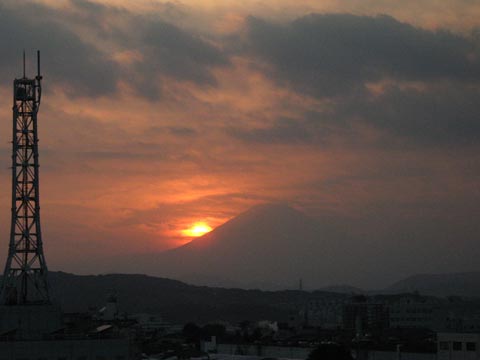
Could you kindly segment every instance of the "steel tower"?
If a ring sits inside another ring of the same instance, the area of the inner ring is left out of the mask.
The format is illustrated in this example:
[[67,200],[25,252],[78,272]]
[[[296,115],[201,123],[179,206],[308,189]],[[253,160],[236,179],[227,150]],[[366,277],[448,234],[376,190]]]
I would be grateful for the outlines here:
[[23,78],[15,79],[13,85],[13,102],[12,181],[11,228],[8,256],[4,272],[0,304],[5,305],[19,305],[50,304],[50,300],[47,282],[47,268],[43,251],[40,221],[39,186],[38,136],[37,129],[37,116],[39,109],[41,97],[40,52],[37,52],[37,77],[28,79],[25,74],[25,53],[23,57]]

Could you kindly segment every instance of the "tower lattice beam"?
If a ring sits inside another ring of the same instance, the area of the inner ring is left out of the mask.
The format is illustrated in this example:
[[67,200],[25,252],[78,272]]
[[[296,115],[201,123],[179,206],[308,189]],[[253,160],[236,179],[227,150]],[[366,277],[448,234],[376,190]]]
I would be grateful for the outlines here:
[[25,56],[24,60],[24,73],[22,78],[14,80],[13,89],[13,125],[12,156],[12,192],[11,227],[8,257],[5,268],[0,300],[3,305],[38,304],[50,304],[47,280],[47,268],[43,251],[40,221],[38,141],[37,120],[42,91],[40,69],[40,55],[37,51],[37,60],[38,70],[36,78],[27,78],[25,74]]

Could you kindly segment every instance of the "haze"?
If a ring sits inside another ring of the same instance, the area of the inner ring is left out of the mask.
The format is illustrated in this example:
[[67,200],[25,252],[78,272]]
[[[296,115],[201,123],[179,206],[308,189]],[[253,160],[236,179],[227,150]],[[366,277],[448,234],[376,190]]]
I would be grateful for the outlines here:
[[[95,274],[104,259],[120,259],[127,255],[159,253],[192,241],[184,232],[199,222],[214,228],[257,204],[282,202],[300,210],[318,222],[343,231],[348,242],[341,245],[348,254],[359,254],[342,263],[347,274],[359,274],[370,264],[363,276],[346,278],[333,272],[329,284],[345,281],[357,286],[380,287],[413,273],[480,271],[479,223],[480,127],[480,4],[472,1],[334,1],[245,1],[242,6],[232,1],[138,2],[36,1],[34,6],[7,0],[0,7],[0,190],[0,259],[6,256],[10,219],[11,86],[13,78],[21,75],[21,52],[24,48],[32,60],[35,49],[41,49],[45,92],[39,116],[42,223],[48,264],[51,269]],[[116,260],[114,272],[127,271],[128,265]],[[322,262],[323,240],[315,249]]]

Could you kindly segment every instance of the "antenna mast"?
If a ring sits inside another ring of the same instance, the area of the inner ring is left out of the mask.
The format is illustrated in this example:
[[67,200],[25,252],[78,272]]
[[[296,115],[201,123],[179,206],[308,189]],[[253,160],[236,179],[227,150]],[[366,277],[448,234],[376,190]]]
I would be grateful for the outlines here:
[[13,123],[12,156],[12,190],[11,227],[8,258],[5,267],[1,294],[0,299],[0,305],[50,304],[47,281],[47,268],[43,251],[40,221],[39,186],[38,138],[37,127],[37,116],[39,109],[42,91],[41,84],[42,77],[40,73],[40,52],[37,51],[37,76],[32,79],[27,78],[25,72],[25,51],[23,55],[23,78],[15,79],[13,85]]

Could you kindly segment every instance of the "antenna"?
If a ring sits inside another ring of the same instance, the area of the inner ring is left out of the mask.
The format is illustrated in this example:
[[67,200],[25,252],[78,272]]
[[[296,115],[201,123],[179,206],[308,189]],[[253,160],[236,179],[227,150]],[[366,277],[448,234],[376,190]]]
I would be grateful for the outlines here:
[[40,52],[41,51],[37,50],[37,78],[41,78],[40,71]]
[[25,71],[26,67],[25,54],[25,50],[23,50],[23,78],[27,77],[26,76],[26,69]]

